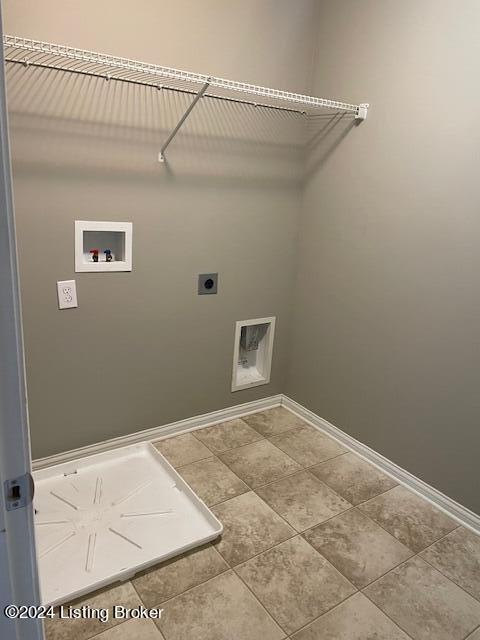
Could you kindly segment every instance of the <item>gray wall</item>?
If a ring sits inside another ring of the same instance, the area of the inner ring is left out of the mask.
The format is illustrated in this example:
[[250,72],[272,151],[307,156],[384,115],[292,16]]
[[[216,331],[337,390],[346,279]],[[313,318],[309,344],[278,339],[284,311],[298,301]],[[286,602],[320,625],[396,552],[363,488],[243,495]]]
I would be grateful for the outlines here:
[[[154,160],[161,140],[187,102],[97,81],[82,82],[19,69],[10,72],[9,82],[15,182],[33,446],[37,457],[282,391],[454,498],[479,512],[477,453],[480,447],[480,337],[479,251],[478,113],[479,7],[477,0],[404,0],[324,0],[174,1],[125,3],[4,0],[6,32],[301,91],[373,103],[368,121],[357,128],[348,116],[313,120],[304,185],[302,181],[297,121],[217,106],[200,107],[170,152],[170,166],[161,170]],[[130,274],[73,274],[73,220],[82,218],[134,221],[134,271]],[[272,314],[279,318],[272,384],[249,391],[229,393],[234,320]],[[62,312],[56,310],[55,281],[76,276],[80,302],[79,310]],[[221,293],[215,298],[195,296],[195,273],[218,269]],[[295,296],[291,296],[294,267],[298,267]],[[312,86],[313,51],[317,52]]]
[[317,145],[310,158],[301,228],[300,255],[290,374],[285,391],[295,399],[471,509],[480,513],[480,494],[478,490],[478,453],[480,449],[480,241],[479,118],[480,87],[478,83],[480,4],[477,0],[403,0],[339,0],[322,2],[317,35],[317,58],[314,92],[372,102],[369,119],[357,129],[345,118],[317,130]]
[[[111,83],[14,68],[8,72],[15,191],[24,317],[33,456],[39,457],[283,391],[290,318],[289,292],[294,272],[295,234],[301,194],[295,117],[253,116],[252,109],[201,106],[185,131],[172,146],[169,168],[155,163],[160,143],[188,101],[173,95]],[[168,0],[130,3],[90,0],[81,2],[5,0],[5,32],[298,91],[307,90],[313,58],[311,29],[313,1],[253,0],[246,2]],[[132,273],[74,274],[73,231],[75,219],[133,221],[134,268]],[[230,394],[230,382],[235,320],[276,314],[278,323],[271,385]],[[56,280],[76,278],[80,305],[77,310],[57,311]],[[207,271],[220,272],[220,293],[215,297],[197,297],[195,274]]]

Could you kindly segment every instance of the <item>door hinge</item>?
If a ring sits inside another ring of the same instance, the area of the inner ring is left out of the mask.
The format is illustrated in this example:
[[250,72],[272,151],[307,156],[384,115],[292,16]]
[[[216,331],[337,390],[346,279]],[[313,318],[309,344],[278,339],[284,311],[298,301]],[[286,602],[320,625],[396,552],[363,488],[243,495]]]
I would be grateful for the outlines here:
[[22,508],[28,505],[33,501],[34,491],[34,483],[33,478],[29,472],[28,474],[9,480],[5,481],[4,486],[6,510],[10,511]]

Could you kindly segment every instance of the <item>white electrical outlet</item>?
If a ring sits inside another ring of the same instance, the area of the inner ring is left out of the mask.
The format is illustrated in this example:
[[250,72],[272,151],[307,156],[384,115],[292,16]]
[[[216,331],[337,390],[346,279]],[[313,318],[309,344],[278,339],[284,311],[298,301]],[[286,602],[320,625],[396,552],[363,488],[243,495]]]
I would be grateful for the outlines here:
[[75,280],[70,280],[66,281],[58,281],[57,284],[58,301],[59,309],[65,309],[78,307],[76,288],[76,284]]

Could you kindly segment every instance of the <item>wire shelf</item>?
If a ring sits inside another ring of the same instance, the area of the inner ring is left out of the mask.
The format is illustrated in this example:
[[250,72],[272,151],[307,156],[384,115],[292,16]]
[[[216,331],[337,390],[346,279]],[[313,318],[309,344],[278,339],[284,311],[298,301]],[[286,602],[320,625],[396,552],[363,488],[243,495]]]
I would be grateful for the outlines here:
[[[367,105],[355,104],[300,94],[176,69],[71,47],[8,35],[3,36],[5,58],[7,62],[21,64],[28,66],[59,70],[98,77],[102,77],[106,80],[115,80],[156,87],[162,89],[197,94],[202,86],[208,85],[209,91],[204,93],[204,97],[247,103],[262,107],[289,110],[307,114],[317,113],[321,108],[350,113],[359,119],[365,119]],[[252,96],[261,100],[251,100]]]
[[171,131],[161,147],[158,156],[159,162],[164,162],[166,150],[198,104],[206,104],[204,99],[245,105],[258,108],[265,114],[272,110],[290,113],[310,120],[325,110],[334,110],[336,114],[349,115],[357,121],[366,119],[369,104],[355,104],[300,94],[176,69],[57,44],[44,42],[5,34],[3,38],[5,60],[12,66],[21,65],[27,68],[58,71],[120,83],[143,86],[162,91],[164,96],[172,92],[189,95],[193,98],[176,124],[171,127]]

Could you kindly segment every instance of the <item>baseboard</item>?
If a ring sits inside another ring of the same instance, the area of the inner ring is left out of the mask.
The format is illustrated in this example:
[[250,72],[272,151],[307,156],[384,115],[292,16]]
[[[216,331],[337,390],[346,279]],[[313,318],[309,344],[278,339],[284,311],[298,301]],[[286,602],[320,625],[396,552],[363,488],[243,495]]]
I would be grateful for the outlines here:
[[126,435],[50,456],[38,459],[32,461],[32,470],[36,470],[114,449],[141,442],[154,441],[177,434],[183,433],[237,418],[281,405],[282,395],[281,394],[241,404],[149,429],[136,432]]
[[280,394],[262,399],[237,405],[220,410],[112,439],[32,461],[32,469],[36,470],[140,442],[159,440],[173,435],[192,431],[278,406],[282,406],[303,419],[313,426],[339,442],[345,447],[375,466],[398,482],[428,501],[464,526],[480,534],[480,516],[476,514],[375,451],[347,434],[340,429],[285,395]]
[[480,534],[480,516],[476,514],[399,466],[347,434],[337,427],[283,394],[281,405],[306,421],[313,426],[339,442],[345,447],[375,466],[398,482],[428,501],[464,526]]

